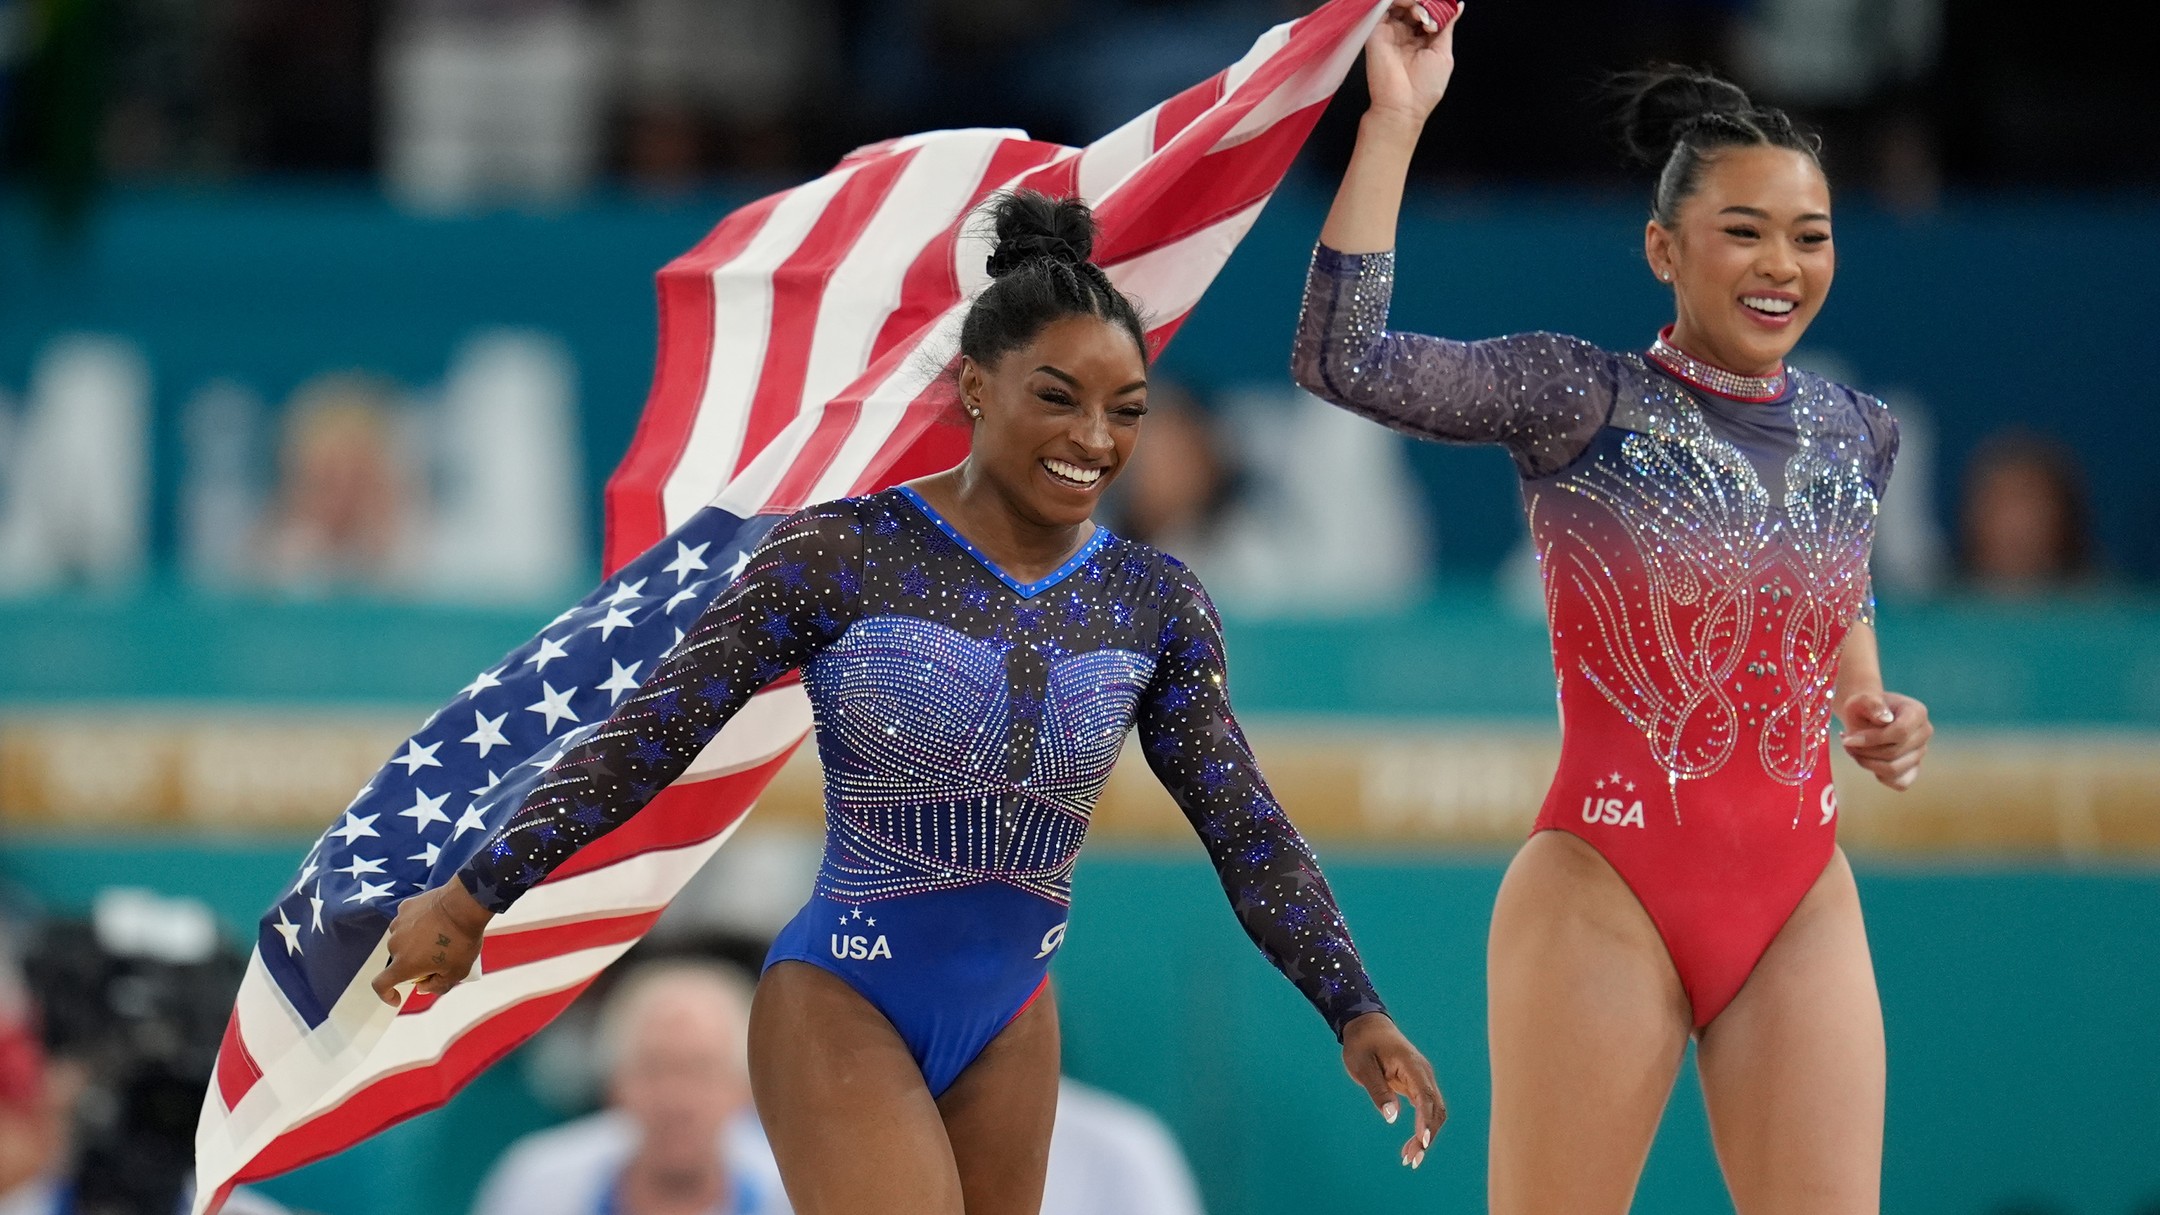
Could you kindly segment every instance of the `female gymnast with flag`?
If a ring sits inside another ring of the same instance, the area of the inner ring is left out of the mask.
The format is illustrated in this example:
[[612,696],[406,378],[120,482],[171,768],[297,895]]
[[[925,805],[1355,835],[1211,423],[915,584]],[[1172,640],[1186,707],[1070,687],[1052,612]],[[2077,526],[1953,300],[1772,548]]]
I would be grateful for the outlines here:
[[1895,790],[1912,783],[1932,732],[1924,704],[1883,689],[1867,568],[1876,511],[1896,453],[1897,427],[1881,402],[1784,362],[1823,303],[1835,265],[1829,189],[1810,138],[1727,82],[1678,69],[1629,78],[1622,118],[1633,149],[1661,168],[1644,245],[1651,270],[1673,290],[1677,317],[1644,351],[1613,352],[1546,332],[1462,343],[1389,330],[1395,225],[1413,149],[1453,70],[1453,31],[1403,6],[1366,43],[1372,104],[1313,259],[1292,360],[1298,382],[1340,406],[1420,438],[1505,446],[1516,464],[1546,591],[1563,723],[1562,759],[1532,836],[1506,873],[1491,925],[1488,992],[1493,1086],[1489,1204],[1496,1214],[1625,1212],[1692,1034],[1718,1154],[1739,1212],[1852,1213],[1878,1209],[1885,1069],[1881,1015],[1853,875],[1838,846],[1827,736],[1836,716],[1847,754]]
[[1402,1093],[1416,1112],[1403,1163],[1419,1164],[1445,1112],[1430,1066],[1389,1019],[1313,855],[1271,794],[1230,709],[1220,626],[1201,584],[1177,561],[1093,523],[1096,503],[1135,449],[1146,410],[1148,347],[1135,307],[1089,259],[1095,223],[1084,203],[1019,192],[995,200],[991,283],[970,305],[959,335],[958,395],[973,435],[960,466],[880,493],[808,507],[780,524],[657,671],[594,734],[560,758],[515,814],[449,883],[404,901],[389,931],[390,962],[373,984],[393,1004],[401,984],[438,994],[469,973],[487,924],[570,856],[625,821],[679,774],[751,695],[791,669],[802,669],[826,776],[827,844],[812,898],[774,944],[753,1010],[750,1042],[753,1091],[795,1209],[808,1215],[882,1212],[1025,1213],[1039,1208],[1059,1074],[1057,1017],[1045,972],[1064,940],[1072,874],[1092,806],[1133,726],[1152,768],[1199,832],[1244,929],[1339,1035],[1347,1068],[1392,1123]]

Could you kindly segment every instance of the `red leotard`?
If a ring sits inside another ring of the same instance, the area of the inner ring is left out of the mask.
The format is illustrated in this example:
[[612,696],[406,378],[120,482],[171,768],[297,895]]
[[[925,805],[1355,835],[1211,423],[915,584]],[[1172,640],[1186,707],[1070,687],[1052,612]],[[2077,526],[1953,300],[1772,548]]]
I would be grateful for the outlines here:
[[1845,630],[1872,610],[1867,565],[1877,507],[1896,452],[1896,425],[1880,401],[1796,369],[1768,378],[1741,377],[1691,360],[1661,340],[1645,354],[1609,352],[1573,338],[1541,333],[1464,343],[1387,330],[1393,255],[1347,255],[1317,249],[1293,358],[1298,382],[1334,403],[1420,438],[1503,444],[1515,459],[1545,587],[1563,726],[1562,759],[1534,829],[1561,829],[1590,842],[1628,884],[1660,930],[1701,1028],[1725,1008],[1833,854],[1837,805],[1827,763],[1832,691]]

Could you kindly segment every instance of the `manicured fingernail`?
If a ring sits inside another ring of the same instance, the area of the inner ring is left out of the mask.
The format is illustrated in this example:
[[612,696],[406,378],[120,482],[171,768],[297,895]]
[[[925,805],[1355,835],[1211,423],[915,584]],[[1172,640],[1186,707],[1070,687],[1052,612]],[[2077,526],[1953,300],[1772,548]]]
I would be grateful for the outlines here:
[[1421,1143],[1421,1148],[1429,1148],[1431,1144],[1433,1133],[1429,1128],[1422,1132]]
[[1390,1100],[1381,1107],[1384,1119],[1387,1123],[1392,1124],[1398,1120],[1399,1108],[1397,1102]]
[[1425,1152],[1421,1150],[1413,1158],[1411,1162],[1411,1168],[1414,1170],[1421,1167],[1422,1161],[1425,1157]]

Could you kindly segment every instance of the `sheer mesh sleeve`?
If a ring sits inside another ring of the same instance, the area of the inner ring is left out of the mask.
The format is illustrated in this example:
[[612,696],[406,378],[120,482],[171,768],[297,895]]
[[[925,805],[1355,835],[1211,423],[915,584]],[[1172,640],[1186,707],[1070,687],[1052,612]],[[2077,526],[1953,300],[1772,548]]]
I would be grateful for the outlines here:
[[1230,708],[1220,624],[1205,592],[1187,570],[1175,568],[1155,671],[1138,709],[1137,724],[1148,763],[1203,840],[1237,918],[1271,963],[1296,985],[1340,1037],[1348,1023],[1360,1014],[1386,1011],[1357,954],[1347,926],[1311,849],[1287,818],[1266,783]]
[[592,736],[558,759],[520,808],[457,875],[478,901],[500,913],[575,851],[626,822],[683,772],[717,732],[757,691],[811,659],[851,623],[860,589],[862,546],[860,524],[850,503],[815,506],[783,521],[759,544],[739,578],[707,607],[693,628],[646,682],[620,705]]
[[[1900,432],[1895,417],[1885,403],[1875,398],[1855,393],[1860,414],[1872,451],[1867,474],[1871,489],[1879,504],[1887,493],[1899,446]],[[1874,627],[1877,622],[1877,604],[1873,580],[1870,572],[1861,608],[1855,622]]]
[[1315,248],[1292,354],[1292,375],[1300,386],[1330,402],[1402,432],[1423,438],[1462,443],[1493,443],[1507,447],[1524,476],[1537,477],[1560,471],[1580,455],[1612,414],[1617,382],[1612,356],[1590,343],[1556,334],[1534,332],[1466,343],[1387,329],[1394,273],[1394,253],[1344,254],[1322,245]]

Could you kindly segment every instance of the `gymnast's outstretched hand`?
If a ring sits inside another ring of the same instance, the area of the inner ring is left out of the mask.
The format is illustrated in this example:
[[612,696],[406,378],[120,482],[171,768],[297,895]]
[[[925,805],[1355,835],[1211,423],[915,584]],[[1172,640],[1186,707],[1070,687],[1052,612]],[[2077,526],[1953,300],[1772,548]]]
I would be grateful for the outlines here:
[[1454,68],[1453,42],[1460,11],[1443,26],[1437,24],[1430,10],[1418,0],[1397,0],[1369,37],[1365,47],[1367,80],[1372,111],[1401,116],[1420,126],[1442,98]]
[[382,1001],[395,1007],[403,1003],[395,988],[404,983],[416,980],[415,994],[440,994],[448,991],[468,975],[479,956],[482,936],[493,914],[481,905],[455,877],[444,885],[407,898],[400,906],[388,933],[389,960],[371,986]]
[[1400,1152],[1403,1165],[1418,1168],[1433,1138],[1446,1119],[1447,1109],[1430,1062],[1414,1047],[1384,1012],[1361,1015],[1347,1025],[1343,1034],[1344,1064],[1351,1077],[1366,1089],[1377,1109],[1390,1124],[1397,1120],[1400,1107],[1397,1094],[1408,1097],[1416,1114],[1412,1137]]

